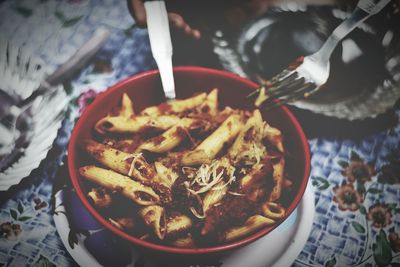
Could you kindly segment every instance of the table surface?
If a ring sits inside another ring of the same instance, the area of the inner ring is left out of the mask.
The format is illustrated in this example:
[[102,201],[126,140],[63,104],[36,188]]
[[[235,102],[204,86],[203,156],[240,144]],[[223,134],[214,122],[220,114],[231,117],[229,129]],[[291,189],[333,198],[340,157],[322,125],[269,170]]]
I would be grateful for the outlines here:
[[[156,67],[151,55],[146,30],[136,27],[126,8],[126,2],[118,0],[89,0],[50,1],[37,0],[33,1],[4,1],[0,7],[0,42],[8,40],[38,55],[53,69],[68,59],[91,35],[99,26],[112,30],[111,37],[89,65],[65,87],[70,101],[66,118],[48,155],[37,170],[19,184],[1,193],[0,202],[0,266],[31,266],[35,264],[42,266],[72,266],[77,265],[65,248],[56,229],[53,218],[54,206],[51,198],[55,185],[66,183],[63,167],[68,141],[75,122],[79,115],[96,95],[118,81],[135,74]],[[350,123],[332,119],[310,120],[310,114],[296,109],[292,109],[306,130],[312,155],[311,183],[315,190],[316,213],[311,233],[304,248],[292,266],[400,266],[400,110],[394,110],[377,118],[361,122]],[[21,233],[14,239],[6,235],[4,229],[8,222],[21,228]],[[349,195],[357,196],[349,199]]]

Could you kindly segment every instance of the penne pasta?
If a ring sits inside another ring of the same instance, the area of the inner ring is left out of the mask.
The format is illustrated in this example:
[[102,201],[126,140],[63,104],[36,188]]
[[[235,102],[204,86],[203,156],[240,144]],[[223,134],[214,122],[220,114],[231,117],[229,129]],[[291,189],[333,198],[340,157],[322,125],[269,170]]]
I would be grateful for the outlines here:
[[256,99],[254,103],[254,104],[256,107],[260,107],[262,103],[263,103],[269,98],[267,94],[266,93],[266,88],[263,86],[260,91],[259,94]]
[[85,143],[85,150],[93,157],[102,164],[111,169],[115,171],[131,177],[133,177],[142,182],[147,182],[152,181],[157,182],[156,173],[152,166],[146,162],[144,158],[139,154],[132,154],[126,153],[105,145],[95,142],[96,141],[87,140]]
[[234,159],[235,162],[241,162],[247,165],[251,165],[258,164],[265,157],[266,153],[266,149],[262,143],[262,133],[264,126],[261,114],[259,110],[255,110],[242,129],[229,150],[229,156]]
[[279,199],[281,195],[282,185],[283,187],[284,175],[284,167],[285,163],[284,158],[281,158],[277,163],[273,163],[273,174],[274,186],[270,195],[269,200],[270,201],[275,201]]
[[141,112],[142,115],[155,117],[164,114],[168,114],[181,113],[191,109],[193,109],[202,104],[205,100],[207,96],[206,92],[192,97],[181,100],[175,100],[160,104],[161,105],[149,107],[145,109]]
[[108,208],[112,204],[112,200],[111,195],[107,192],[106,192],[104,188],[93,188],[88,194],[88,198],[90,198],[93,203],[96,207],[103,208]]
[[207,164],[211,163],[212,159],[209,156],[204,150],[200,150],[196,149],[196,150],[185,153],[181,158],[181,164],[185,166],[191,166],[196,165]]
[[171,189],[177,179],[178,179],[179,175],[170,168],[166,167],[165,165],[160,162],[155,162],[154,165],[160,181],[163,184],[167,187]]
[[258,138],[260,134],[256,134],[261,130],[263,126],[263,122],[260,111],[259,110],[255,110],[250,118],[249,118],[244,126],[238,135],[228,152],[231,157],[236,157],[243,149],[246,144],[250,141],[257,142],[261,141],[262,140]]
[[85,151],[89,153],[92,157],[105,166],[115,171],[123,174],[128,175],[130,168],[131,163],[127,160],[131,154],[123,152],[119,150],[113,148],[107,145],[101,144],[91,140],[84,140],[84,147]]
[[265,124],[263,132],[263,137],[270,141],[278,150],[279,151],[283,153],[284,152],[283,141],[283,137],[280,131],[276,128],[271,127],[271,126],[266,123]]
[[218,89],[213,89],[207,96],[204,103],[200,106],[200,111],[206,113],[210,114],[212,116],[216,116],[218,113]]
[[197,121],[189,118],[183,118],[179,123],[166,131],[162,134],[143,143],[139,146],[138,151],[144,150],[156,153],[162,153],[167,152],[171,150],[180,144],[185,138],[188,134],[188,129]]
[[92,157],[105,166],[124,175],[131,177],[152,188],[160,195],[162,203],[167,203],[171,201],[171,192],[169,188],[168,183],[166,184],[160,179],[152,165],[148,163],[140,153],[131,154],[123,152],[106,145],[101,144],[87,139],[85,142],[85,149]]
[[284,218],[286,212],[284,208],[278,203],[272,202],[268,202],[267,200],[261,207],[262,215],[263,215],[268,218],[275,220],[280,220]]
[[140,137],[136,136],[132,138],[129,138],[129,137],[117,140],[109,138],[105,138],[102,143],[120,151],[125,152],[131,154],[135,152],[140,144],[142,143],[142,139]]
[[[185,248],[201,247],[205,241],[211,240],[221,243],[228,243],[283,220],[287,213],[280,199],[284,188],[291,187],[293,183],[285,169],[285,151],[282,132],[264,122],[261,113],[258,109],[251,111],[225,107],[219,111],[218,89],[214,89],[207,93],[203,93],[187,99],[175,100],[144,109],[140,114],[135,114],[132,101],[127,94],[123,94],[120,106],[96,123],[95,130],[105,136],[95,135],[97,140],[101,139],[101,143],[91,140],[85,140],[82,145],[95,163],[104,167],[90,165],[81,167],[79,171],[82,178],[88,182],[88,197],[111,224],[143,240]],[[121,208],[124,200],[117,199],[116,194],[122,195],[132,203],[132,209],[126,214],[117,213],[119,217],[110,217],[109,210]]]
[[124,93],[122,97],[121,105],[121,109],[120,110],[119,115],[123,117],[131,117],[133,114],[134,116],[134,111],[132,102],[129,96],[125,93]]
[[267,163],[262,163],[255,165],[251,171],[241,179],[239,183],[241,191],[245,192],[247,199],[254,202],[261,198],[266,194],[265,181],[268,175],[271,171],[271,166],[268,161]]
[[133,219],[129,217],[123,217],[121,218],[109,218],[110,223],[115,226],[122,230],[130,230],[134,228],[135,227],[135,223]]
[[[189,166],[193,165],[197,165],[200,163],[207,163],[211,160],[214,159],[224,146],[230,142],[236,137],[243,125],[241,116],[237,114],[232,114],[209,136],[197,147],[196,146],[195,151],[190,152],[183,158],[182,163]],[[194,156],[196,153],[205,154],[201,157],[207,161],[204,162],[199,162],[202,161]],[[202,150],[204,152],[198,152]]]
[[166,235],[167,237],[176,236],[183,233],[191,228],[193,224],[191,219],[188,216],[181,214],[175,216],[168,219],[167,220],[166,231]]
[[165,236],[166,232],[166,226],[165,211],[163,207],[156,205],[153,205],[142,208],[138,213],[139,215],[143,220],[146,225],[152,229],[156,237],[157,237],[161,240],[163,240]]
[[112,133],[139,133],[148,131],[161,130],[165,130],[179,123],[180,118],[176,116],[168,115],[170,116],[160,116],[156,117],[144,116],[134,116],[126,117],[122,116],[110,117],[108,116],[98,121],[95,126],[95,130],[101,134]]
[[195,244],[193,238],[189,233],[187,236],[178,238],[171,242],[170,244],[176,247],[187,248],[194,248],[195,246]]
[[88,180],[109,190],[113,192],[118,192],[120,193],[137,204],[142,205],[150,205],[158,203],[160,201],[160,197],[151,188],[122,175],[111,170],[104,169],[93,165],[85,166],[79,169],[80,175]]
[[203,210],[205,214],[206,214],[209,209],[214,205],[221,201],[226,194],[228,190],[228,186],[223,186],[225,182],[222,181],[217,184],[209,191],[206,194],[203,201]]
[[258,183],[259,183],[261,179],[265,177],[264,175],[270,172],[271,171],[270,164],[257,164],[248,174],[241,179],[239,183],[241,190],[245,192],[252,188],[253,187]]
[[256,215],[249,217],[246,221],[243,226],[235,227],[229,229],[225,231],[221,238],[222,238],[222,241],[227,242],[232,241],[245,236],[262,228],[268,226],[272,225],[276,222],[275,221],[269,218],[259,215]]

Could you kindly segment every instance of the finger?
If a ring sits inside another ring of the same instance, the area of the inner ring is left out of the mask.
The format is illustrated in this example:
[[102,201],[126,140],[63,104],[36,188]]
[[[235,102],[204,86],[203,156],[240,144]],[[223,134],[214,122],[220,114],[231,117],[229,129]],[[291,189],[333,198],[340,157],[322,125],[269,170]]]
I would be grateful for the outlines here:
[[201,32],[198,30],[196,29],[192,31],[192,34],[193,38],[198,39],[202,38],[201,37]]
[[199,39],[201,38],[201,34],[199,30],[195,29],[192,29],[189,24],[186,23],[186,22],[181,15],[174,13],[169,13],[169,19],[172,25],[176,28],[183,30],[185,34],[189,35],[193,38],[195,39]]
[[186,25],[183,27],[184,32],[189,35],[192,33],[192,29],[188,24],[184,24]]
[[192,38],[196,39],[200,39],[201,37],[201,35],[199,30],[193,29],[188,25],[187,24],[184,28],[184,32],[188,35],[190,35]]
[[147,26],[146,25],[146,14],[144,6],[144,3],[140,0],[128,0],[128,8],[130,12],[138,26],[143,27]]
[[187,25],[182,16],[178,14],[174,13],[169,13],[168,16],[169,20],[171,23],[171,24],[177,28],[183,28]]

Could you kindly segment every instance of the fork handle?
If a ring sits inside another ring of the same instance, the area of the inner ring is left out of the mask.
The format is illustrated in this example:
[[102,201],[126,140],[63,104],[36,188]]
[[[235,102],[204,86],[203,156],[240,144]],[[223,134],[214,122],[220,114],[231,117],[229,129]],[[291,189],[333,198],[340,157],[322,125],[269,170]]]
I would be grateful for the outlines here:
[[391,0],[360,0],[350,16],[345,20],[337,27],[335,29],[321,48],[314,56],[324,61],[328,61],[333,51],[339,42],[349,33],[372,15],[376,14],[384,8]]

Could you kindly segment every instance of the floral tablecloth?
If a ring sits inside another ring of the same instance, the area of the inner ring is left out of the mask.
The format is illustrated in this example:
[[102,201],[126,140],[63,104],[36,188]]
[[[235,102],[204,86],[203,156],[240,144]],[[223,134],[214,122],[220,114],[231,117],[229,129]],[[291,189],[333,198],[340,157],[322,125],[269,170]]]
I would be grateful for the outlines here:
[[[76,119],[96,95],[111,85],[129,76],[155,67],[150,51],[146,30],[136,27],[127,10],[125,1],[115,0],[75,0],[63,1],[38,0],[34,1],[4,1],[0,7],[0,41],[12,40],[13,44],[25,47],[38,54],[53,69],[66,60],[87,40],[97,27],[103,26],[112,30],[112,35],[93,61],[74,79],[64,86],[70,101],[67,114],[53,146],[47,157],[38,168],[20,184],[0,193],[0,266],[73,266],[77,264],[66,250],[56,229],[53,218],[54,206],[52,194],[55,186],[67,184],[64,165],[68,141]],[[292,266],[400,266],[400,110],[391,113],[395,119],[394,124],[375,133],[353,138],[312,137],[309,141],[312,154],[311,182],[315,190],[316,213],[311,233],[304,248]]]

